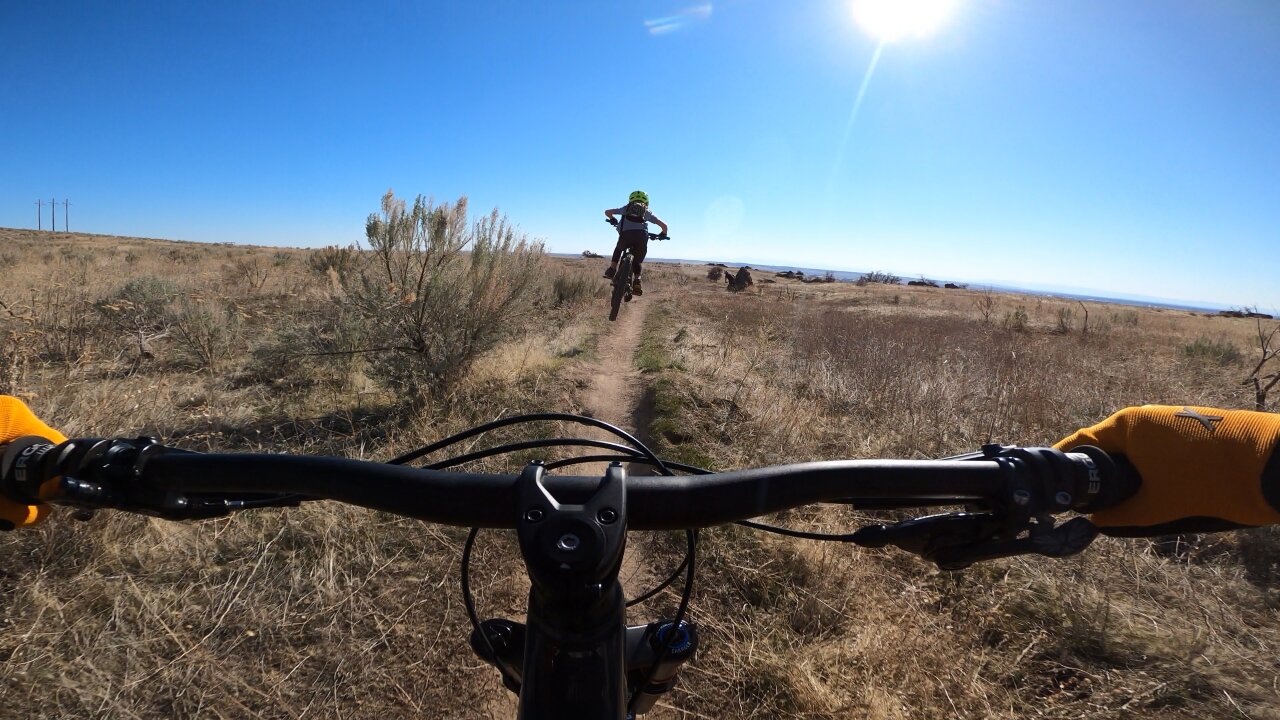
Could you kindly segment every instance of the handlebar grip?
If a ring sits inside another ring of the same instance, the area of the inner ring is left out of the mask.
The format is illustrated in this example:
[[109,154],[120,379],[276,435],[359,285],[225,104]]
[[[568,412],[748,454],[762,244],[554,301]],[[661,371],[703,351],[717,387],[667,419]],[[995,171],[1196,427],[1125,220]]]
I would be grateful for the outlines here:
[[45,481],[57,475],[49,472],[50,461],[58,454],[49,452],[58,446],[47,438],[36,436],[25,436],[16,439],[0,447],[0,495],[19,503],[34,504],[46,499],[41,497],[40,488]]
[[1069,452],[1087,455],[1097,466],[1099,478],[1099,488],[1092,501],[1079,511],[1089,513],[1106,508],[1116,506],[1134,496],[1140,488],[1142,483],[1140,475],[1130,461],[1122,454],[1109,454],[1097,447],[1085,445],[1072,448]]

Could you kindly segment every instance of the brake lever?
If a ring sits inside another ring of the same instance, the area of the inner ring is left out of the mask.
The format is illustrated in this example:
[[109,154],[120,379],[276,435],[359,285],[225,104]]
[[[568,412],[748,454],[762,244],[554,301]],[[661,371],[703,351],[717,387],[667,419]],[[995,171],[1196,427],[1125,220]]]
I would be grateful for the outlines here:
[[[297,506],[308,497],[267,493],[249,493],[233,496],[203,493],[185,493],[146,482],[143,469],[149,457],[158,452],[188,452],[161,446],[155,438],[141,437],[133,440],[76,439],[57,446],[46,444],[32,454],[36,465],[48,454],[53,465],[44,476],[57,474],[57,485],[51,501],[77,508],[76,517],[88,520],[96,509],[117,509],[172,520],[197,520],[224,516],[238,510],[266,507]],[[38,485],[42,474],[23,471],[17,481],[22,486]]]
[[867,526],[854,533],[852,541],[865,547],[882,547],[892,545],[936,563],[940,569],[951,570],[963,569],[976,562],[1025,554],[1034,554],[1056,558],[1066,557],[1083,551],[1099,534],[1099,529],[1085,517],[1077,517],[1056,526],[1052,517],[1047,515],[1037,517],[1027,528],[1025,537],[1004,537],[1005,523],[994,515],[986,513],[948,513],[906,520],[890,525]]

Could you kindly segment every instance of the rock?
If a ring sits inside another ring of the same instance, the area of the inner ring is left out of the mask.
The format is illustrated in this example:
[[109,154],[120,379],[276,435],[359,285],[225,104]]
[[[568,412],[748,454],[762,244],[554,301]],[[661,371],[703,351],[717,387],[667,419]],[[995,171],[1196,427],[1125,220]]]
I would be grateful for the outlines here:
[[751,272],[745,267],[740,267],[735,275],[731,276],[727,273],[725,274],[727,283],[727,289],[731,292],[741,292],[754,284]]

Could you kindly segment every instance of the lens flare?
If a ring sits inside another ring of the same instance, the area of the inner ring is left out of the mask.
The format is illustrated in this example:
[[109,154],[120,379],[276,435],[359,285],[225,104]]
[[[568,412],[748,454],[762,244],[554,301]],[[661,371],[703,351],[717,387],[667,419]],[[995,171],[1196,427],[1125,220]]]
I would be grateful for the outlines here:
[[649,33],[655,35],[663,34],[678,30],[700,21],[705,21],[709,19],[713,10],[711,2],[686,8],[670,16],[645,20],[645,25]]
[[870,35],[884,42],[891,42],[911,36],[924,37],[937,30],[953,13],[958,0],[852,0],[852,10],[855,21]]

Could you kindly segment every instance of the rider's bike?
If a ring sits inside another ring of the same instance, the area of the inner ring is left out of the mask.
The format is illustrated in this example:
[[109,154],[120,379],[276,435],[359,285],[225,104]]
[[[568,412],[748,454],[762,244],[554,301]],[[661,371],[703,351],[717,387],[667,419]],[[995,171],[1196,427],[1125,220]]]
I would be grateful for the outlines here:
[[[632,284],[632,275],[634,258],[631,250],[628,246],[623,251],[620,256],[615,274],[612,280],[612,289],[610,299],[610,306],[609,321],[616,321],[622,302],[629,302],[633,299]],[[667,240],[669,236],[648,233],[648,239],[653,240]],[[606,218],[607,222],[617,228],[619,224],[615,218]]]
[[[1099,532],[1085,517],[1057,523],[1053,515],[1074,511],[1083,513],[1114,505],[1136,492],[1139,482],[1125,461],[1088,446],[1069,451],[989,445],[974,453],[933,461],[869,460],[816,462],[716,473],[661,459],[627,432],[590,417],[546,413],[502,419],[453,436],[382,464],[329,457],[252,454],[203,454],[167,447],[152,439],[75,439],[56,445],[41,437],[21,437],[0,450],[0,492],[17,501],[44,501],[78,508],[81,516],[106,507],[179,520],[211,518],[242,510],[330,499],[427,521],[473,528],[462,549],[461,585],[475,652],[499,671],[506,687],[519,694],[519,718],[630,718],[646,711],[676,684],[680,666],[697,651],[698,631],[686,616],[694,576],[697,530],[732,522],[796,537],[853,543],[868,547],[898,546],[952,570],[982,560],[1024,554],[1063,557],[1082,551]],[[470,558],[479,527],[514,529],[531,582],[526,623],[500,619],[479,620],[468,584]],[[817,534],[764,525],[749,518],[815,503],[840,503],[870,510],[965,505],[965,510],[864,527],[844,535]],[[626,601],[618,579],[628,530],[683,530],[688,541],[685,560],[662,584],[643,596]],[[576,438],[539,439],[502,445],[408,467],[408,463],[499,427],[546,421],[573,422],[606,430],[626,443]],[[551,447],[592,449],[589,454],[530,464],[518,475],[468,473],[450,469],[482,458]],[[627,626],[626,612],[684,575],[683,595],[674,617]],[[563,476],[554,471],[589,462],[610,462],[603,476]],[[652,466],[658,475],[629,477],[622,462]]]

